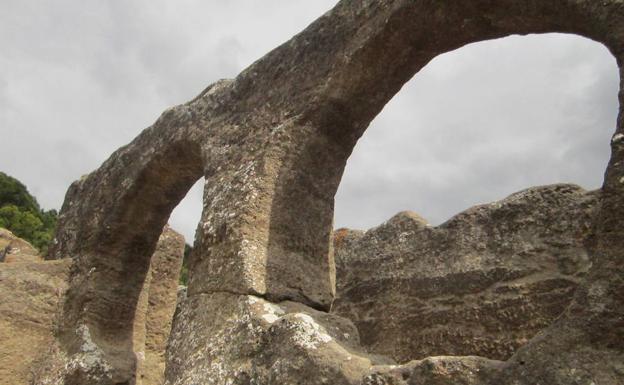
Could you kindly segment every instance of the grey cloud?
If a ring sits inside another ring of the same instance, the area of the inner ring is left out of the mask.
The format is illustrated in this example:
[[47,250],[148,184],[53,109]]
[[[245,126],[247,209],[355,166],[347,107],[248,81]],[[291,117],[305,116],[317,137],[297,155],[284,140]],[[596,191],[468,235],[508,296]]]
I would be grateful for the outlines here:
[[[4,49],[0,59],[0,85],[0,136],[3,146],[0,156],[0,169],[22,180],[46,208],[60,208],[66,189],[72,181],[98,167],[114,150],[130,141],[144,128],[150,125],[166,107],[187,101],[216,79],[234,76],[246,66],[299,31],[333,5],[333,0],[308,2],[239,0],[225,2],[192,0],[181,2],[137,0],[120,2],[88,2],[73,0],[38,2],[7,0],[0,3],[0,45]],[[191,191],[188,198],[170,218],[174,226],[183,230],[187,238],[192,236],[201,208],[201,186]]]
[[[527,186],[568,180],[592,189],[599,186],[607,160],[609,138],[614,129],[619,77],[613,57],[600,45],[587,39],[562,35],[513,37],[470,45],[432,60],[385,108],[360,141],[350,159],[336,199],[336,225],[363,228],[375,226],[401,210],[412,209],[436,224],[472,205],[498,199]],[[187,101],[218,78],[231,77],[305,27],[334,4],[335,0],[311,1],[266,0],[207,1],[191,0],[180,2],[137,0],[121,2],[86,2],[74,0],[35,3],[18,0],[6,0],[0,6],[0,122],[3,150],[0,154],[0,169],[24,181],[46,208],[60,208],[66,187],[74,180],[97,167],[115,150],[152,123],[166,107]],[[191,239],[200,215],[203,184],[200,180],[170,217],[171,224]]]
[[591,189],[599,187],[609,154],[609,139],[615,128],[617,109],[618,72],[614,59],[604,47],[587,39],[568,35],[551,34],[525,37],[516,36],[470,45],[436,58],[409,82],[376,119],[360,141],[348,163],[336,200],[336,227],[368,228],[379,224],[400,210],[412,209],[436,225],[472,205],[500,199],[516,191],[530,186],[560,182],[573,182]]

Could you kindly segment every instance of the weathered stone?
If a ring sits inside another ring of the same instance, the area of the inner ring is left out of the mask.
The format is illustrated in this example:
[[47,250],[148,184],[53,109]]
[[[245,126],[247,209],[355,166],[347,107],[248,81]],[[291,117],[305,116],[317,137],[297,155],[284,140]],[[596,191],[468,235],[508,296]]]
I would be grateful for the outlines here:
[[[179,285],[177,291],[177,304],[179,304],[186,300],[187,296],[187,286],[181,285]],[[177,306],[176,309],[177,311]]]
[[[24,241],[6,232],[1,234],[9,234],[12,244],[21,246],[13,248],[16,262],[0,264],[0,287],[5,294],[0,301],[0,385],[32,384],[41,385],[61,384],[71,374],[79,373],[72,380],[87,384],[98,383],[101,372],[85,370],[94,367],[104,371],[110,370],[103,361],[86,328],[79,329],[81,339],[86,342],[80,347],[80,353],[69,358],[54,337],[57,321],[69,282],[73,259],[44,261],[39,257],[34,263],[22,257],[21,251],[35,250],[20,245],[29,245]],[[164,380],[164,353],[176,304],[178,279],[183,256],[185,242],[182,236],[166,226],[160,238],[151,262],[149,278],[143,288],[141,295],[143,299],[137,307],[134,325],[134,351],[137,357],[143,357],[137,382],[146,385],[162,384]]]
[[61,302],[68,285],[69,269],[71,264],[70,260],[15,263],[0,263],[0,290],[3,294],[0,298],[0,385],[16,385],[27,384],[31,377],[32,373],[44,359],[49,347],[55,343],[53,329]]
[[[49,258],[72,257],[75,261],[59,331],[62,351],[70,357],[86,354],[95,365],[81,367],[64,380],[68,384],[83,384],[87,373],[99,384],[128,384],[134,381],[136,359],[132,344],[136,308],[158,237],[171,211],[200,176],[206,177],[203,212],[190,262],[187,302],[199,306],[181,319],[207,331],[202,318],[211,304],[202,298],[225,292],[233,296],[222,307],[234,306],[236,296],[260,296],[271,302],[289,300],[327,311],[334,297],[334,265],[331,244],[333,201],[348,155],[372,119],[412,76],[436,56],[472,42],[515,34],[554,32],[576,33],[605,44],[617,59],[621,71],[624,54],[624,4],[621,0],[435,1],[391,0],[342,1],[295,37],[268,54],[231,80],[215,83],[190,102],[168,110],[133,141],[113,154],[100,168],[71,186],[61,211],[55,244]],[[624,349],[624,264],[621,257],[624,250],[624,117],[620,110],[616,132],[611,144],[612,153],[592,225],[593,236],[587,247],[591,268],[577,286],[573,300],[559,319],[508,361],[497,383],[533,383],[566,384],[598,378],[613,384]],[[195,330],[177,328],[171,355],[174,360],[178,351],[188,360],[183,370],[172,369],[167,380],[176,384],[191,377],[202,383],[212,381],[211,371],[201,372],[210,353],[202,347],[208,336],[198,345]],[[319,373],[332,373],[336,384],[350,382],[350,377],[330,366]],[[289,383],[312,380],[288,369]],[[237,367],[228,367],[219,381],[230,383]],[[225,330],[227,318],[214,318],[216,330]],[[234,341],[243,345],[243,330],[235,329]],[[544,366],[555,356],[556,366]],[[284,366],[295,357],[283,357]]]
[[140,294],[136,308],[133,329],[133,349],[136,359],[135,378],[135,385],[143,385],[143,380],[146,373],[146,354],[147,324],[149,299],[152,280],[151,271],[152,267],[150,264],[150,271],[147,275],[144,284],[143,289]]
[[15,262],[35,262],[43,260],[38,250],[28,242],[16,236],[10,231],[0,227],[0,262],[10,263]]
[[165,352],[168,338],[170,333],[173,316],[176,308],[179,277],[184,254],[185,238],[167,225],[161,235],[151,262],[149,276],[149,285],[147,289],[147,305],[145,319],[145,341],[144,360],[137,383],[145,385],[160,385],[164,384],[165,360]]
[[[168,352],[167,373],[167,384],[269,384],[333,384],[358,384],[373,363],[388,363],[358,351],[358,332],[348,320],[316,310],[295,302],[273,303],[255,296],[226,293],[193,295],[180,304],[175,320]],[[186,338],[190,331],[192,338]]]
[[599,197],[598,192],[586,192],[575,185],[554,185],[533,188],[516,193],[501,201],[474,207],[434,228],[412,213],[400,213],[382,225],[367,231],[338,230],[335,234],[334,250],[337,267],[337,298],[331,311],[352,320],[359,329],[363,345],[372,352],[388,355],[400,362],[440,355],[475,355],[501,360],[508,359],[517,349],[554,321],[570,303],[574,292],[590,266],[589,254],[586,246],[590,241],[592,221]]
[[[151,259],[150,267],[136,305],[133,323],[132,336],[133,365],[132,383],[147,385],[163,384],[164,380],[164,356],[166,344],[171,328],[172,317],[176,307],[178,281],[184,253],[185,242],[183,236],[173,230],[167,225],[163,230]],[[75,353],[69,354],[59,346],[53,346],[49,354],[51,358],[44,364],[35,377],[35,384],[80,384],[118,381],[115,371],[104,358],[104,353],[94,341],[94,337],[87,326],[83,325],[76,332],[75,341],[80,343]]]
[[404,366],[378,366],[373,368],[372,373],[364,378],[361,385],[474,385],[489,384],[496,375],[500,372],[504,365],[502,362],[473,356],[459,357],[439,356],[441,357],[432,357],[418,361],[414,361]]

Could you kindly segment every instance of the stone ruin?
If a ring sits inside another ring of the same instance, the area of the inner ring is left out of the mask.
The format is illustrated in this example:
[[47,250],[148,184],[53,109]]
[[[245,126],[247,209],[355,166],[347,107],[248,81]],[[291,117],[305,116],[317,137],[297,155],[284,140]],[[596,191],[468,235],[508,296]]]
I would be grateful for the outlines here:
[[[624,60],[624,4],[621,0],[433,1],[393,0],[343,0],[306,29],[250,66],[234,79],[213,83],[192,101],[170,109],[129,144],[118,150],[97,170],[74,183],[67,193],[50,259],[69,259],[67,293],[62,296],[53,349],[34,370],[33,384],[136,384],[143,358],[137,353],[137,318],[157,241],[171,212],[198,178],[205,177],[203,212],[190,258],[188,290],[178,305],[166,351],[165,384],[412,384],[624,384],[624,117],[621,108],[611,146],[611,157],[601,189],[590,193],[570,184],[528,189],[499,202],[470,209],[438,227],[427,226],[416,214],[404,213],[365,233],[341,230],[332,237],[333,200],[348,156],[367,126],[406,81],[438,55],[473,42],[516,34],[559,32],[577,34],[604,44],[618,61],[621,80]],[[620,86],[619,100],[622,107],[624,94]]]

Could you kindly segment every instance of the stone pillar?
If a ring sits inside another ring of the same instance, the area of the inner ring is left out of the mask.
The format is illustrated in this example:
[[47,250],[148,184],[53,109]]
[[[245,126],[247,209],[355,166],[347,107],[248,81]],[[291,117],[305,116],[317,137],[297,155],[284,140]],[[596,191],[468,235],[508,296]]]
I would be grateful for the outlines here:
[[167,343],[171,330],[173,315],[176,308],[179,278],[184,255],[185,241],[184,237],[173,230],[167,225],[160,237],[150,265],[149,280],[150,281],[146,304],[144,357],[143,365],[137,376],[137,384],[141,381],[142,385],[160,385],[164,384],[165,360],[165,354]]

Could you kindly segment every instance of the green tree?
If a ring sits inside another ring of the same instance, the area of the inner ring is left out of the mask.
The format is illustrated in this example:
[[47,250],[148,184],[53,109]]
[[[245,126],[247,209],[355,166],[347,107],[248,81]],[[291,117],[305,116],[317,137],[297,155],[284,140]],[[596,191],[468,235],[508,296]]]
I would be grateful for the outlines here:
[[43,229],[43,221],[30,211],[21,209],[14,205],[11,204],[0,207],[0,226],[10,230],[19,237],[29,240],[35,239],[37,233]]
[[0,206],[13,205],[23,210],[35,212],[39,212],[40,208],[35,198],[30,194],[25,186],[21,182],[15,179],[0,171]]
[[45,211],[41,209],[36,199],[30,194],[25,186],[16,179],[11,177],[4,173],[0,172],[0,227],[4,227],[11,231],[17,236],[26,240],[35,246],[45,255],[49,244],[53,238],[57,220],[58,214],[55,210]]

